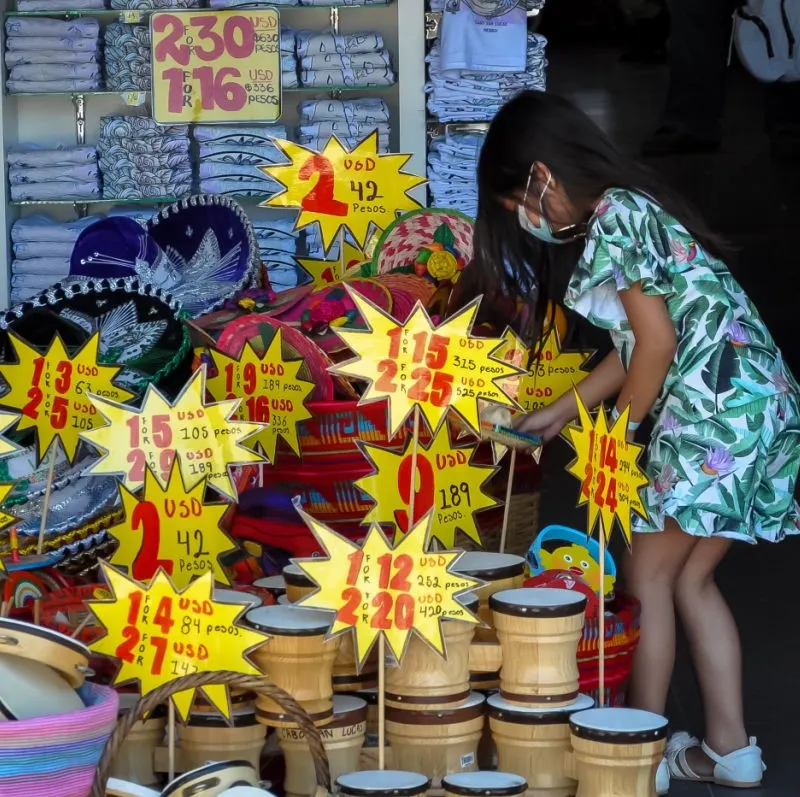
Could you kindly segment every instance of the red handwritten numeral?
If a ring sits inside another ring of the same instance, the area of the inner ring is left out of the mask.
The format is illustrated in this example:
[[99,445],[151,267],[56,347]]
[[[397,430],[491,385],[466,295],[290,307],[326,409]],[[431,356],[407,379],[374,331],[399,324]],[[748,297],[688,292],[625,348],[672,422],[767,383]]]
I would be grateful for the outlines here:
[[358,550],[353,552],[347,557],[350,564],[346,581],[347,584],[352,585],[356,585],[360,573],[364,555],[362,550]]
[[160,599],[158,608],[154,617],[154,623],[160,626],[162,633],[166,635],[175,624],[175,622],[172,618],[172,598],[165,596]]
[[68,414],[69,404],[68,399],[62,396],[57,396],[53,398],[53,402],[50,414],[50,421],[52,429],[63,429],[66,425],[68,418]]
[[356,625],[358,621],[356,612],[361,601],[361,592],[354,587],[349,587],[342,592],[341,596],[345,603],[337,612],[337,620],[347,625],[352,626]]
[[140,449],[134,449],[127,454],[126,461],[131,464],[129,471],[129,480],[133,482],[140,483],[145,480],[146,462],[146,458],[144,452]]
[[161,675],[163,664],[167,648],[167,639],[156,636],[150,637],[150,644],[156,649],[153,662],[151,666],[151,674],[156,675]]
[[403,333],[403,328],[398,326],[386,332],[387,337],[390,339],[390,344],[388,356],[393,359],[396,359],[400,353],[400,344]]
[[370,627],[382,630],[390,630],[392,626],[392,622],[389,618],[389,612],[391,611],[393,603],[392,596],[387,592],[379,592],[373,600],[372,604],[377,610],[373,615],[370,622]]
[[[417,476],[419,487],[414,484],[415,494],[413,523],[415,524],[433,507],[434,501],[435,479],[432,463],[426,457],[418,454],[417,459]],[[401,462],[398,471],[398,489],[400,497],[404,504],[410,507],[412,486],[412,455],[408,454]],[[395,521],[402,532],[408,532],[410,528],[408,513],[406,510],[398,510],[395,514]]]
[[128,663],[133,663],[135,659],[134,651],[140,640],[140,633],[136,627],[128,625],[122,631],[122,636],[124,641],[119,644],[115,651],[115,657],[120,659]]
[[395,603],[394,624],[396,628],[402,631],[408,631],[413,627],[415,611],[415,601],[413,596],[407,593],[404,593],[397,596]]
[[61,394],[66,393],[69,389],[71,384],[72,364],[70,361],[60,361],[55,369],[59,375],[54,381],[54,386],[56,391]]
[[393,381],[397,374],[397,364],[392,360],[382,360],[377,365],[377,370],[381,375],[375,382],[375,389],[385,393],[395,393],[397,386]]
[[348,204],[337,200],[334,195],[335,183],[335,174],[333,166],[327,158],[320,154],[316,153],[305,161],[298,173],[298,179],[308,182],[315,174],[319,176],[316,184],[301,201],[301,207],[306,212],[332,216],[346,216],[348,211]]
[[152,21],[152,28],[155,33],[163,33],[170,27],[169,33],[162,39],[156,42],[154,52],[155,61],[160,63],[172,60],[184,67],[189,64],[190,56],[190,47],[186,44],[177,44],[184,32],[184,24],[177,16],[169,14],[156,14]]
[[135,580],[146,581],[154,576],[159,567],[163,568],[168,575],[173,575],[173,562],[169,560],[159,559],[158,554],[160,543],[160,518],[156,506],[148,501],[142,501],[137,504],[132,513],[131,520],[131,527],[133,531],[138,531],[142,526],[142,542],[140,550],[132,564],[132,574]]
[[408,395],[409,399],[423,403],[428,401],[429,395],[427,388],[431,381],[432,377],[431,373],[426,367],[420,367],[413,370],[411,374],[411,378],[416,381],[411,386],[408,391]]
[[43,399],[43,391],[38,387],[31,387],[27,393],[27,397],[31,400],[22,408],[22,413],[35,421],[39,416],[38,407]]

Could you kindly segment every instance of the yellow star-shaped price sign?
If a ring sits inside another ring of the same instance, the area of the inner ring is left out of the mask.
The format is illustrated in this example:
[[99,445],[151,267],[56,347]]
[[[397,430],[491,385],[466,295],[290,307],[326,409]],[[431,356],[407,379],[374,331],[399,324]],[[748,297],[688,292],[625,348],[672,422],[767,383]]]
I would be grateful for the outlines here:
[[[0,529],[3,529],[14,523],[16,519],[13,515],[7,513],[0,508]],[[2,507],[3,503],[15,486],[14,482],[9,484],[0,484],[0,507]],[[6,569],[2,559],[0,559],[0,572],[4,572]],[[0,442],[5,442],[1,437]]]
[[285,140],[274,140],[291,163],[260,167],[264,172],[283,185],[285,190],[269,198],[262,207],[301,208],[295,227],[299,229],[318,222],[320,226],[324,250],[328,251],[342,229],[347,228],[360,247],[366,246],[371,224],[384,229],[394,221],[398,213],[414,210],[422,206],[407,193],[427,180],[402,171],[411,155],[377,153],[378,135],[375,131],[351,151],[334,136],[329,139],[323,151],[318,152]]
[[361,548],[305,514],[301,513],[327,554],[327,558],[295,561],[320,588],[309,594],[298,605],[337,612],[331,636],[354,627],[357,661],[363,664],[379,634],[383,633],[390,650],[399,662],[411,633],[416,634],[441,654],[445,653],[440,621],[446,619],[475,623],[481,622],[456,599],[461,594],[481,586],[483,582],[452,572],[452,567],[461,555],[461,551],[424,553],[430,522],[430,517],[414,526],[393,549],[378,526],[372,525]]
[[55,336],[44,355],[12,333],[8,334],[18,362],[0,364],[0,374],[9,386],[8,392],[0,398],[0,403],[21,413],[17,431],[35,428],[37,432],[38,456],[42,459],[54,440],[59,440],[69,461],[73,462],[80,440],[80,432],[93,429],[100,420],[89,397],[90,392],[118,402],[127,401],[133,394],[112,382],[121,368],[98,364],[99,333],[95,333],[73,356],[69,354],[60,336]]
[[547,406],[585,379],[589,372],[582,369],[595,352],[562,352],[558,332],[553,328],[544,340],[541,350],[529,365],[531,352],[510,329],[504,335],[504,345],[498,350],[497,355],[501,360],[511,356],[513,362],[522,362],[527,371],[514,382],[508,380],[502,384],[504,391],[514,397],[525,412],[532,412]]
[[162,488],[152,470],[148,469],[145,476],[144,492],[141,500],[123,487],[121,491],[126,516],[124,522],[108,530],[120,543],[111,560],[111,564],[124,569],[137,581],[144,582],[152,579],[161,567],[179,590],[184,588],[194,579],[208,572],[212,573],[217,582],[229,584],[229,578],[218,560],[221,554],[236,547],[220,527],[220,522],[230,504],[204,504],[205,483],[201,481],[191,490],[186,490],[178,467],[174,463],[166,489]]
[[302,267],[311,276],[314,287],[323,287],[344,280],[349,274],[350,270],[371,260],[376,245],[380,237],[377,231],[369,237],[366,247],[362,248],[355,246],[344,238],[344,253],[333,259],[310,259],[297,258]]
[[600,408],[595,422],[575,390],[575,394],[579,412],[580,427],[568,426],[564,433],[575,449],[577,456],[567,470],[582,482],[577,506],[588,504],[588,532],[591,536],[599,517],[603,534],[609,539],[616,518],[629,546],[631,542],[631,514],[635,512],[643,517],[648,517],[639,492],[649,482],[637,463],[643,447],[626,440],[629,411],[627,407],[609,430],[604,409]]
[[20,419],[20,415],[16,413],[7,412],[0,410],[0,458],[19,450],[20,446],[4,437],[3,434],[5,432]]
[[274,462],[278,438],[282,437],[295,453],[300,456],[297,423],[312,417],[304,403],[314,389],[314,384],[299,377],[299,371],[303,363],[302,359],[284,359],[282,353],[282,334],[279,328],[262,357],[246,342],[239,358],[231,357],[217,350],[209,350],[218,374],[208,379],[206,388],[215,400],[242,399],[237,415],[248,421],[265,424],[247,443],[251,447],[260,444],[269,460]]
[[520,372],[517,368],[496,358],[493,353],[502,345],[502,338],[472,338],[471,329],[478,310],[478,299],[438,326],[434,326],[422,305],[418,302],[405,324],[400,324],[389,315],[348,287],[350,295],[368,326],[369,330],[346,330],[338,328],[334,331],[357,356],[331,369],[335,373],[368,381],[369,385],[362,398],[364,402],[388,397],[390,433],[393,437],[414,407],[418,406],[435,433],[450,407],[460,415],[469,428],[477,433],[479,426],[478,399],[515,409],[517,404],[498,386],[500,381]]
[[240,401],[232,400],[205,404],[206,367],[202,366],[189,380],[174,403],[170,403],[152,384],[148,386],[141,409],[136,409],[93,396],[91,400],[107,424],[80,435],[83,439],[107,453],[86,473],[120,475],[126,488],[136,490],[144,484],[146,469],[151,468],[163,488],[167,485],[173,461],[177,455],[185,488],[190,489],[203,480],[231,500],[236,500],[235,488],[229,472],[231,466],[264,461],[263,457],[244,447],[243,441],[262,429],[262,425],[232,419]]
[[[114,596],[111,601],[87,601],[87,606],[106,630],[106,635],[90,645],[92,652],[118,658],[122,664],[113,684],[140,681],[142,696],[184,675],[225,670],[257,675],[259,671],[245,657],[250,650],[266,641],[266,637],[237,623],[248,605],[216,602],[213,596],[213,575],[209,572],[180,591],[161,570],[147,586],[128,578],[105,563],[101,563],[103,574]],[[202,690],[208,700],[227,718],[231,714],[226,686],[208,686]],[[196,689],[177,693],[172,699],[181,718],[187,719]]]
[[500,502],[485,494],[482,488],[497,468],[472,464],[472,457],[477,447],[452,447],[449,431],[445,423],[429,444],[418,449],[416,463],[414,518],[410,520],[409,515],[412,486],[412,470],[413,456],[411,446],[407,445],[403,454],[372,446],[364,446],[363,450],[375,465],[376,473],[357,480],[356,485],[377,503],[364,518],[364,523],[393,523],[399,532],[406,533],[412,524],[416,524],[433,510],[431,533],[446,548],[455,547],[456,531],[459,530],[480,545],[481,541],[475,518],[476,512],[497,506]]

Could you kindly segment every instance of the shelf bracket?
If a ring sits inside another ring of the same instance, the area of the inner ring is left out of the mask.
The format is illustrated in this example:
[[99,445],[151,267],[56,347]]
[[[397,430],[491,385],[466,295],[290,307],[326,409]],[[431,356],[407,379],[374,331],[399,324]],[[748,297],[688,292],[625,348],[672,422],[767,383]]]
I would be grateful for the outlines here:
[[332,7],[330,10],[330,23],[333,34],[337,34],[340,32],[339,23],[339,7]]
[[85,143],[86,122],[85,109],[85,95],[81,94],[74,94],[72,99],[75,110],[76,142],[80,146]]
[[435,39],[439,36],[439,32],[442,16],[442,12],[425,12],[425,36],[426,40],[431,40]]

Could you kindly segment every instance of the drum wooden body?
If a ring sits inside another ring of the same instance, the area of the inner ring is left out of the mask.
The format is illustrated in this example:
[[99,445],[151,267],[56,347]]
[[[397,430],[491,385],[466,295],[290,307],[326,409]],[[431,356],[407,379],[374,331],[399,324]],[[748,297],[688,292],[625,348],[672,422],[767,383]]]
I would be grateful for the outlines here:
[[570,757],[570,718],[574,713],[591,708],[594,704],[593,699],[581,694],[572,705],[564,707],[534,706],[519,706],[508,702],[498,695],[492,695],[487,700],[490,728],[496,746],[498,758],[497,767],[503,771],[514,772],[526,779],[528,784],[527,797],[573,797],[577,788],[577,783],[571,776]]
[[[329,761],[332,779],[359,770],[360,756],[366,733],[367,701],[354,697],[336,695],[334,699],[334,712],[332,721],[319,730]],[[296,728],[277,728],[276,733],[286,764],[284,787],[286,797],[313,797],[317,787],[312,757],[303,730]]]
[[431,781],[421,773],[392,770],[369,770],[346,774],[338,777],[334,783],[341,797],[421,797],[427,794]]
[[386,736],[391,750],[393,766],[399,767],[424,774],[432,780],[432,788],[438,790],[441,786],[441,778],[452,772],[474,771],[478,769],[478,748],[484,725],[485,697],[474,692],[460,707],[443,707],[425,711],[386,707]]
[[290,564],[283,568],[283,575],[285,583],[285,593],[290,603],[296,603],[303,597],[316,589],[314,583],[298,565],[294,564]]
[[[156,748],[163,742],[167,721],[164,711],[162,707],[152,713],[147,720],[135,722],[113,759],[110,769],[110,777],[144,786],[156,786],[159,782],[159,778],[155,771],[154,760]],[[120,705],[127,704],[128,711],[138,700],[138,694],[120,695]]]
[[[274,605],[251,610],[247,615],[247,620],[253,628],[264,632],[271,637],[251,653],[252,662],[277,685],[293,696],[316,723],[323,724],[331,719],[333,710],[332,694],[332,669],[340,641],[338,637],[330,640],[325,638],[330,626],[331,614],[292,606]],[[257,714],[260,723],[276,727],[290,727],[294,724],[283,713],[276,701],[259,695],[256,700]]]
[[210,761],[240,760],[249,762],[257,772],[260,767],[260,756],[266,740],[266,727],[257,721],[254,710],[233,713],[233,726],[229,725],[222,717],[204,714],[191,716],[188,723],[179,728],[179,747],[183,766],[188,769],[199,767]]
[[[385,674],[387,706],[417,710],[459,705],[470,696],[470,674],[469,667],[470,647],[475,631],[475,625],[455,620],[444,620],[441,625],[445,648],[444,658],[429,645],[416,635],[411,635],[399,666],[387,669]],[[477,611],[477,599],[465,604],[472,612]]]
[[470,773],[456,773],[448,775],[443,778],[444,797],[512,797],[525,794],[527,786],[525,779],[516,774],[500,771],[477,771]]
[[258,786],[259,781],[257,773],[249,763],[244,761],[227,761],[223,762],[210,763],[181,775],[166,786],[160,797],[218,797],[230,788],[236,785],[243,785]]
[[[229,689],[229,700],[232,712],[243,712],[254,708],[256,693],[244,691],[239,689]],[[214,705],[203,697],[197,692],[192,708],[192,715],[206,715],[219,716],[219,711]]]
[[534,704],[567,705],[577,698],[579,677],[577,662],[577,651],[582,633],[586,600],[585,596],[566,590],[543,588],[524,588],[495,593],[490,599],[496,631],[502,647],[501,694],[507,701],[521,705]]
[[617,708],[604,708],[580,712],[573,715],[570,722],[574,772],[578,780],[577,797],[655,797],[655,783],[656,771],[664,753],[668,724],[665,718],[653,713],[633,709]]

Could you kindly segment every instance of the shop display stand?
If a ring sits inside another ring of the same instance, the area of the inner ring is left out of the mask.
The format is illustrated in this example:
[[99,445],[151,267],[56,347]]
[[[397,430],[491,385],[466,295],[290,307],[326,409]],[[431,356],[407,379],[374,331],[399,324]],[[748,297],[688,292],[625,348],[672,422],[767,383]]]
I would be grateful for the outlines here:
[[[386,4],[363,6],[278,6],[282,23],[294,29],[329,29],[342,33],[371,30],[380,32],[392,57],[397,83],[386,87],[340,87],[330,90],[308,87],[285,90],[282,95],[282,114],[277,123],[286,125],[290,136],[297,121],[297,103],[303,99],[323,98],[352,99],[365,96],[379,96],[387,102],[391,113],[391,151],[413,154],[406,169],[424,176],[426,159],[425,114],[425,26],[424,0],[402,0],[402,5],[396,0],[387,0]],[[9,303],[11,251],[8,232],[16,219],[34,212],[44,212],[62,220],[95,212],[107,212],[114,207],[139,205],[153,207],[174,202],[176,197],[151,198],[140,200],[99,199],[91,201],[57,200],[12,202],[8,199],[6,153],[9,147],[18,143],[33,143],[43,145],[96,143],[100,116],[150,111],[150,92],[116,92],[103,90],[78,92],[8,94],[4,84],[0,115],[0,132],[2,136],[3,172],[6,200],[0,208],[0,225],[5,233],[0,240],[0,306],[7,307]],[[14,0],[2,0],[3,19],[16,16],[61,19],[95,17],[102,25],[115,21],[146,24],[152,11],[93,10],[18,12]],[[285,210],[256,207],[266,198],[232,197],[241,203],[252,216],[286,214]],[[415,195],[419,202],[425,203],[425,190],[422,186]],[[196,12],[203,9],[164,9],[179,13]],[[5,29],[3,25],[0,43],[5,53]],[[3,85],[9,70],[3,68]]]

